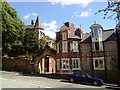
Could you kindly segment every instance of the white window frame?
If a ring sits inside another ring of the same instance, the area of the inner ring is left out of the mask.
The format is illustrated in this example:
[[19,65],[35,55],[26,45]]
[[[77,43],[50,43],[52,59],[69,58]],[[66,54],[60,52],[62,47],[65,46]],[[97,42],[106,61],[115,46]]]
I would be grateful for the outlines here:
[[[105,66],[104,57],[95,57],[94,56],[93,61],[94,70],[105,70]],[[96,68],[95,65],[95,61],[98,60],[98,63],[101,59],[103,62],[103,68]]]
[[68,46],[67,41],[63,41],[65,42],[62,42],[62,52],[68,52]]
[[101,40],[99,43],[99,51],[103,51],[103,42]]
[[62,40],[67,40],[67,34],[68,33],[64,32],[62,34]]
[[[61,60],[62,64],[61,62],[62,66],[61,64],[62,67],[62,70],[70,70],[70,59],[68,58],[62,58]],[[64,59],[66,61],[67,60],[68,61],[68,65],[69,67],[68,68],[64,68],[63,64],[64,66],[64,61],[63,63]]]
[[78,52],[78,41],[73,41],[73,52]]
[[[72,70],[81,70],[80,65],[80,58],[72,58]],[[78,60],[78,68],[75,67],[75,69],[73,66],[75,60],[75,64]]]
[[98,42],[99,46],[99,50],[96,50],[95,43],[94,41],[92,44],[92,50],[95,51],[103,51],[103,42],[101,41]]
[[59,43],[57,43],[57,53],[59,53]]

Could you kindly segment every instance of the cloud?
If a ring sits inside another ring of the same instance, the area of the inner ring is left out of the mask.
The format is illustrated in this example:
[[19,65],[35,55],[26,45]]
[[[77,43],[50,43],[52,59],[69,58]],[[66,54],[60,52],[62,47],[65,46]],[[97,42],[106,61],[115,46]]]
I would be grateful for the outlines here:
[[27,14],[25,17],[24,15],[24,19],[29,19],[30,15],[31,14]]
[[79,5],[83,5],[85,7],[90,3],[94,1],[95,0],[47,0],[50,2],[54,5],[60,3],[62,6],[75,4]]
[[43,25],[45,28],[44,33],[45,31],[45,35],[47,35],[52,38],[55,38],[56,34],[55,36],[55,32],[57,31],[58,26],[56,24],[58,23],[54,20],[49,23],[44,23]]
[[25,17],[24,15],[24,19],[29,19],[31,15],[32,16],[37,16],[39,14],[35,13],[31,13],[27,14]]
[[92,11],[91,7],[89,10]]
[[52,31],[44,31],[45,35],[48,36],[53,39],[56,37],[56,33]]
[[86,12],[84,11],[82,12],[76,12],[73,14],[77,17],[89,17],[92,13],[91,12],[87,12],[86,10]]

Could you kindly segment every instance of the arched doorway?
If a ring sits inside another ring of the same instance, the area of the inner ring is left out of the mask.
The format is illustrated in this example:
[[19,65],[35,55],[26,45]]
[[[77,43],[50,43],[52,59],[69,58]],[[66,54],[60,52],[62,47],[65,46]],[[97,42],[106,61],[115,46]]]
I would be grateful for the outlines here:
[[32,61],[33,63],[34,61],[35,68],[35,72],[38,73],[56,73],[56,51],[52,49],[48,46],[46,46],[46,48],[44,50],[37,53]]
[[42,73],[47,73],[45,74],[49,73],[48,74],[52,73],[56,73],[56,63],[54,59],[54,58],[49,55],[47,55],[40,60],[38,68],[40,70],[37,72]]

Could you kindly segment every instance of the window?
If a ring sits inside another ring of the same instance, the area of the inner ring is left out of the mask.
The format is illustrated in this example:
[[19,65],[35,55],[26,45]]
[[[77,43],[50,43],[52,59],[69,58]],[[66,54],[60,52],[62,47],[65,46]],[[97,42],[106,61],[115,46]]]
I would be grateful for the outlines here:
[[105,69],[104,66],[104,57],[96,57],[98,58],[93,58],[93,60],[94,70],[104,70]]
[[70,46],[70,51],[73,51],[73,43],[71,41]]
[[63,32],[62,35],[62,40],[67,40],[67,37],[66,32]]
[[93,51],[103,51],[103,42],[93,42],[92,47]]
[[94,29],[92,31],[92,35],[93,37],[97,37],[102,35],[102,28],[94,27]]
[[93,31],[92,32],[93,37],[95,37],[99,36],[99,28],[95,27]]
[[73,52],[78,52],[78,42],[77,41],[73,41]]
[[102,51],[103,51],[103,42],[99,42],[99,50]]
[[59,53],[59,43],[57,43],[57,53]]
[[99,42],[95,42],[95,50],[99,50]]
[[62,61],[62,70],[69,70],[70,68],[69,58],[65,58],[61,59]]
[[80,68],[80,59],[78,58],[72,58],[72,69],[75,70],[79,70]]
[[62,43],[62,52],[68,52],[68,50],[67,41],[63,42]]

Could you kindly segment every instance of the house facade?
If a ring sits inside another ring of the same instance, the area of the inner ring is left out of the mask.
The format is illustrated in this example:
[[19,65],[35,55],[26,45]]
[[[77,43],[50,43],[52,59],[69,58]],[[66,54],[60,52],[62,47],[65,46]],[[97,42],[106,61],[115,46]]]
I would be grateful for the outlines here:
[[41,23],[38,15],[37,18],[34,24],[34,20],[31,20],[31,25],[25,25],[25,27],[26,31],[30,31],[31,30],[35,31],[37,36],[38,36],[39,39],[43,37],[45,37],[45,35],[43,31],[44,30],[41,25]]
[[[94,24],[90,26],[91,32],[89,33],[83,34],[83,29],[81,25],[80,26],[79,28],[75,28],[73,23],[69,22],[66,22],[60,29],[60,30],[56,32],[57,53],[56,58],[57,56],[57,73],[60,74],[68,74],[72,73],[76,71],[80,71],[83,72],[88,73],[92,76],[102,78],[105,80],[110,81],[117,81],[119,76],[118,73],[119,68],[118,49],[118,39],[116,37],[117,34],[119,39],[120,33],[116,32],[114,29],[104,30],[103,27],[95,22]],[[114,75],[114,80],[110,77],[113,77]],[[118,29],[117,30],[118,32]]]

